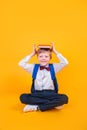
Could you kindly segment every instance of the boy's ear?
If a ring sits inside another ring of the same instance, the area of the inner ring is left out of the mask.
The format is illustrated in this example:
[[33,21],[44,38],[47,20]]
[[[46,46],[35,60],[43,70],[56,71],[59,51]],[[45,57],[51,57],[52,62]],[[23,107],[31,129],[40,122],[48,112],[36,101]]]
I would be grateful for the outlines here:
[[52,53],[50,56],[50,59],[52,59]]

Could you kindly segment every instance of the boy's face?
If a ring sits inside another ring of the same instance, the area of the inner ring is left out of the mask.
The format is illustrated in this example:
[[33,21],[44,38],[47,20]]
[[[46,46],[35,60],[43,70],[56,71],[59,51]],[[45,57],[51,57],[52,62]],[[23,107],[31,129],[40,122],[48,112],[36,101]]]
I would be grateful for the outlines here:
[[38,54],[38,60],[41,66],[45,66],[49,63],[50,59],[50,52],[40,52],[42,53]]

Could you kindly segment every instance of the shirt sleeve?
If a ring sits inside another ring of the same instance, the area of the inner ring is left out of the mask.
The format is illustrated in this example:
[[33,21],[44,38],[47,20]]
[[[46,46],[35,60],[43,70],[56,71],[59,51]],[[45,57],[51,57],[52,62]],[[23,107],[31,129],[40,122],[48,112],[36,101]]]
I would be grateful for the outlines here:
[[28,72],[32,74],[33,72],[34,64],[31,64],[27,63],[31,58],[31,56],[29,55],[27,56],[20,61],[19,61],[18,65]]
[[57,73],[61,70],[67,65],[68,65],[69,62],[68,61],[63,55],[59,53],[58,55],[57,53],[57,58],[61,61],[59,63],[55,63],[53,64],[55,72],[56,73]]

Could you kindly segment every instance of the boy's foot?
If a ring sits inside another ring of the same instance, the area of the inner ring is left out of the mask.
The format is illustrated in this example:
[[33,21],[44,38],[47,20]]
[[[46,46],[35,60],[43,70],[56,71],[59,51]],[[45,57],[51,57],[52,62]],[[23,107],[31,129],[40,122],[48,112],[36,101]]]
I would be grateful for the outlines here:
[[63,108],[63,104],[62,106],[54,107],[59,110]]
[[38,105],[26,105],[23,110],[25,112],[33,111],[37,111],[38,109]]

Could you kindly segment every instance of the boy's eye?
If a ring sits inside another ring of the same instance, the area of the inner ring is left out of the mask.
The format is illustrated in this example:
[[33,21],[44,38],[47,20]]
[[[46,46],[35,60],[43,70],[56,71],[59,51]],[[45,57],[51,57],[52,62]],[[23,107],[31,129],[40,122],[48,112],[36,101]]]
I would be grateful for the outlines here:
[[48,56],[39,56],[41,59],[43,57],[48,58]]
[[44,56],[39,56],[41,58]]

